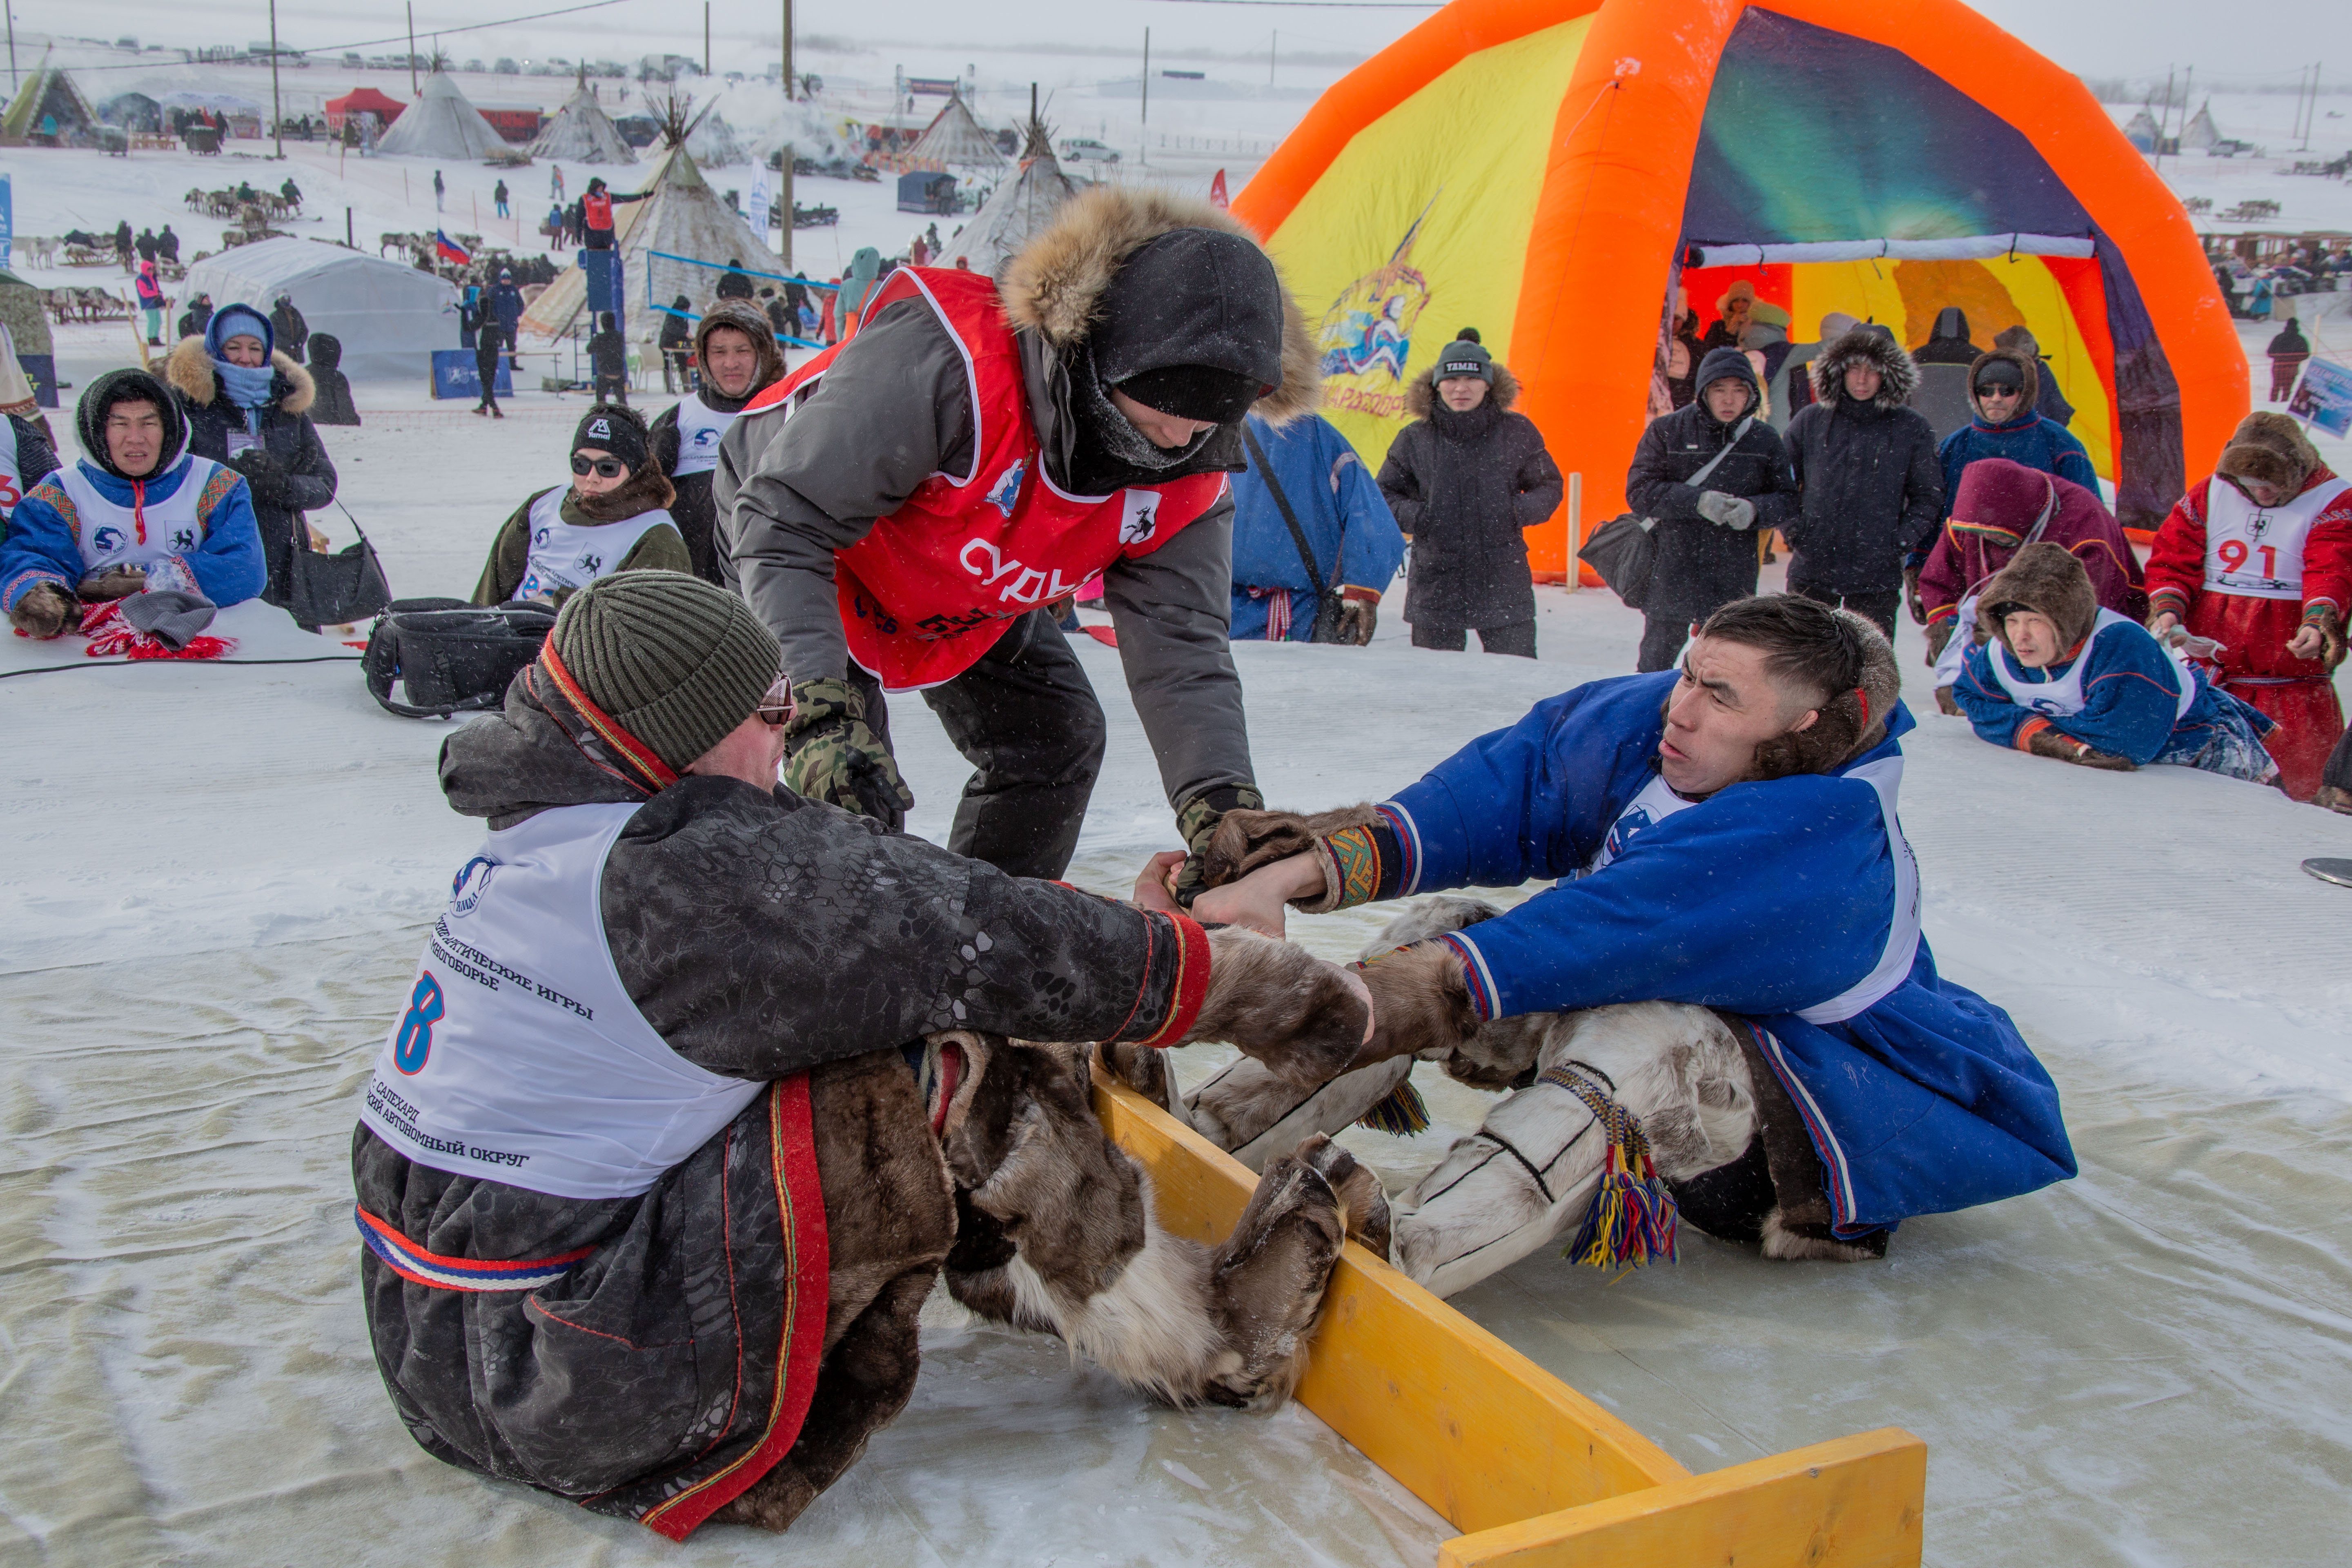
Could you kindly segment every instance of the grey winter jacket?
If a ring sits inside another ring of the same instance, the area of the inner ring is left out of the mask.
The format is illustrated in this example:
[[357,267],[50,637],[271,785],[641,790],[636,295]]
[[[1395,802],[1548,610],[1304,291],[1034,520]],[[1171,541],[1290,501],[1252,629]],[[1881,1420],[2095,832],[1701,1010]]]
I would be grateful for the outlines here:
[[[1147,1038],[1179,1011],[1179,943],[1169,918],[1042,881],[1021,880],[837,809],[726,778],[689,777],[646,799],[578,714],[532,668],[515,679],[502,713],[477,720],[444,742],[440,781],[454,808],[503,828],[549,808],[592,803],[644,803],[612,847],[601,879],[600,909],[614,972],[645,1019],[680,1058],[722,1076],[767,1082],[812,1069],[819,1090],[837,1067],[885,1051],[883,1079],[908,1076],[895,1049],[931,1031],[961,1026],[1037,1039]],[[364,1299],[380,1369],[402,1418],[420,1445],[446,1462],[568,1497],[594,1511],[635,1519],[746,1458],[765,1436],[781,1370],[785,1292],[772,1094],[765,1094],[641,1196],[615,1200],[571,1199],[419,1164],[362,1124],[352,1146],[357,1203],[414,1245],[448,1258],[515,1261],[593,1249],[562,1279],[530,1291],[457,1292],[405,1280],[371,1250],[361,1255]],[[786,1459],[821,1490],[903,1402],[914,1378],[913,1320],[928,1281],[825,1335],[856,1363],[837,1376],[829,1358],[803,1435]],[[840,1226],[859,1194],[829,1190],[889,1163],[895,1141],[936,1167],[917,1100],[912,1117],[817,1128],[835,1300],[860,1269],[906,1257],[908,1237]]]
[[[1760,387],[1744,353],[1720,347],[1706,353],[1696,380],[1699,394],[1691,404],[1651,422],[1641,437],[1625,482],[1628,503],[1634,514],[1656,519],[1657,556],[1644,611],[1651,618],[1701,618],[1729,601],[1754,594],[1759,576],[1759,531],[1788,526],[1797,514],[1795,486],[1780,437],[1759,417],[1698,488],[1685,482],[1726,448],[1741,421],[1718,423],[1707,407],[1705,388],[1720,379],[1738,378],[1749,387],[1748,415],[1760,404]],[[1751,527],[1738,531],[1713,522],[1697,510],[1704,490],[1750,499],[1757,511]]]
[[1544,521],[1559,504],[1564,483],[1534,423],[1511,410],[1519,388],[1508,369],[1497,364],[1488,398],[1468,414],[1454,414],[1437,396],[1427,374],[1407,387],[1407,408],[1419,417],[1398,434],[1383,463],[1378,480],[1400,527],[1412,541],[1404,619],[1425,630],[1492,629],[1532,622],[1536,610],[1523,530]]
[[[1906,552],[1932,544],[1942,515],[1943,481],[1935,433],[1924,416],[1906,405],[1919,376],[1910,358],[1890,336],[1861,328],[1828,346],[1814,363],[1817,402],[1801,410],[1784,437],[1800,494],[1800,516],[1783,529],[1793,553],[1787,581],[1842,595],[1890,592],[1899,585]],[[1874,364],[1883,377],[1878,395],[1864,404],[1846,395],[1843,383],[1848,368],[1861,362]]]

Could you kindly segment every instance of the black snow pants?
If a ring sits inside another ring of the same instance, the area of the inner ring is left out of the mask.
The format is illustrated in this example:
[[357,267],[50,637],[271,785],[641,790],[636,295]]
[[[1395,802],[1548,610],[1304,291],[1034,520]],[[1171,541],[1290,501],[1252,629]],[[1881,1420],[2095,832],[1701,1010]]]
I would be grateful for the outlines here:
[[[1052,879],[1066,872],[1104,754],[1107,731],[1102,711],[1085,672],[1062,631],[1046,612],[1037,609],[1016,619],[991,650],[961,675],[921,693],[957,749],[975,767],[956,810],[948,847],[988,863],[1011,875]],[[852,663],[849,679],[864,693],[868,725],[887,747],[890,742],[887,705],[878,679]]]
[[[1498,626],[1475,628],[1484,653],[1536,658],[1536,622],[1528,621]],[[1410,631],[1412,647],[1444,651],[1465,651],[1468,629],[1429,627],[1415,623]]]

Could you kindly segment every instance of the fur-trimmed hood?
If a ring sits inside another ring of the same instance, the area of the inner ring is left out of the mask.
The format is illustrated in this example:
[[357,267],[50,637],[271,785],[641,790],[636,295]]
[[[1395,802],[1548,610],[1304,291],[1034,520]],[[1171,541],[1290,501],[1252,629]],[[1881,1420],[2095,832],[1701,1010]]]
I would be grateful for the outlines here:
[[1809,365],[1817,400],[1834,405],[1842,396],[1843,381],[1847,370],[1860,363],[1877,367],[1883,379],[1880,392],[1872,401],[1874,407],[1886,412],[1908,405],[1919,384],[1919,372],[1911,355],[1888,333],[1874,327],[1855,327],[1827,345]]
[[2234,432],[2215,467],[2215,476],[2241,489],[2247,480],[2259,481],[2276,487],[2285,498],[2298,494],[2324,467],[2322,458],[2295,420],[2287,415],[2258,410],[2246,416]]
[[623,521],[649,510],[671,509],[677,499],[671,479],[661,471],[659,465],[649,461],[608,492],[588,497],[566,486],[561,508],[562,521],[578,524],[598,525]]
[[1981,423],[1984,419],[1975,394],[1976,382],[1984,366],[1995,362],[2005,362],[2018,366],[2023,378],[2019,411],[2009,423],[2013,425],[2029,420],[2036,416],[2040,393],[2040,369],[2037,355],[2008,348],[1995,348],[1978,356],[1969,367],[1969,399],[1972,416]]
[[[999,283],[1006,322],[1017,331],[1033,332],[1059,353],[1083,342],[1098,319],[1108,285],[1127,257],[1151,240],[1183,227],[1218,229],[1256,241],[1255,237],[1225,210],[1155,187],[1098,186],[1066,202],[1050,224],[1007,262]],[[1256,401],[1251,411],[1277,426],[1313,410],[1321,398],[1320,361],[1302,311],[1286,285],[1282,287],[1281,384]]]
[[[220,392],[220,382],[201,335],[184,337],[167,356],[163,376],[172,389],[195,406],[208,407]],[[289,417],[308,412],[316,401],[316,385],[310,372],[283,351],[272,351],[269,360],[275,374],[272,390],[277,408]]]
[[705,400],[714,406],[730,402],[737,406],[721,411],[732,412],[783,376],[786,366],[772,324],[756,305],[738,300],[716,301],[695,326],[692,337],[693,353],[698,366],[702,363],[709,333],[721,327],[732,329],[747,335],[760,354],[760,363],[752,384],[740,400],[720,396],[705,371]]
[[[1434,388],[1437,366],[1433,364],[1429,370],[1408,383],[1404,395],[1407,412],[1415,418],[1429,418],[1439,403]],[[1493,375],[1486,402],[1500,411],[1510,411],[1519,397],[1520,385],[1516,377],[1502,362],[1496,361],[1492,363]]]
[[2075,649],[2093,633],[2100,607],[2095,589],[2082,563],[2063,545],[2044,541],[2024,545],[2005,567],[1984,583],[1978,594],[1977,621],[1985,637],[1997,638],[2015,656],[2005,631],[2005,616],[2021,608],[2038,613],[2050,619],[2066,650]]

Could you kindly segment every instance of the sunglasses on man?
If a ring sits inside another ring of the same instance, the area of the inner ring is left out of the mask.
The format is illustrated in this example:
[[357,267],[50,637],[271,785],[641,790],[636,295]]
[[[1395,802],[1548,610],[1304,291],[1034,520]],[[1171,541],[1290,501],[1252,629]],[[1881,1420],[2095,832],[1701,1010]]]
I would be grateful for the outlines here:
[[608,457],[591,459],[575,453],[571,459],[571,468],[575,476],[587,476],[593,471],[599,478],[613,479],[623,477],[627,471],[626,466],[618,459]]
[[755,716],[771,727],[782,728],[790,723],[796,710],[789,677],[780,675],[764,694],[754,710]]

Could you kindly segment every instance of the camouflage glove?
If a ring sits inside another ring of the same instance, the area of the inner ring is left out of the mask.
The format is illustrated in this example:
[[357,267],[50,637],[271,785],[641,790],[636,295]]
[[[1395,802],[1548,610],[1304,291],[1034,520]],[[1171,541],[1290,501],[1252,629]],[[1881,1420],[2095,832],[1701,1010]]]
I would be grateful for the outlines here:
[[2105,771],[2137,771],[2137,764],[2126,758],[2100,751],[2053,728],[2046,727],[2036,731],[2029,740],[2028,750],[2033,754]]
[[1368,645],[1376,630],[1380,595],[1370,590],[1349,587],[1342,589],[1339,626],[1344,643],[1359,647]]
[[1927,617],[1920,584],[1921,568],[1910,567],[1903,572],[1903,594],[1908,612],[1915,623],[1923,626],[1927,625]]
[[1177,826],[1189,851],[1173,890],[1179,903],[1189,910],[1197,896],[1212,884],[1206,881],[1204,855],[1220,825],[1229,812],[1263,810],[1264,798],[1253,785],[1233,785],[1213,788],[1192,797],[1178,809]]
[[1937,662],[1955,632],[1957,621],[1956,616],[1927,624],[1925,634],[1927,650],[1927,663],[1931,668]]
[[85,599],[102,600],[119,599],[143,591],[146,585],[147,574],[143,568],[134,565],[118,565],[84,578],[79,586],[79,595]]
[[898,831],[914,800],[888,749],[865,722],[863,693],[844,679],[817,679],[794,686],[795,712],[786,731],[788,754],[783,780],[794,792],[875,819]]
[[59,636],[69,623],[79,622],[79,605],[72,595],[56,583],[41,583],[27,590],[8,613],[10,625],[29,638],[47,639]]

